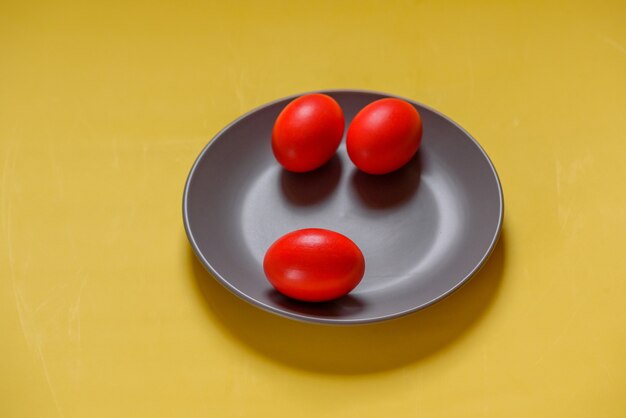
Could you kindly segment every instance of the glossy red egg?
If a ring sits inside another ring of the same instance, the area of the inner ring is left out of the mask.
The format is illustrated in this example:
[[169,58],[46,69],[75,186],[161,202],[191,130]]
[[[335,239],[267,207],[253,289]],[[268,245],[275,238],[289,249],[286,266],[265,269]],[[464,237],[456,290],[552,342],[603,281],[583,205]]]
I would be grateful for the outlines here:
[[346,143],[348,154],[353,163],[361,170],[370,174],[385,174],[397,170],[406,164],[417,152],[421,143],[423,129],[420,115],[413,105],[403,100],[394,98],[385,98],[373,102],[366,106],[355,116],[348,129]]
[[344,117],[342,109],[334,99],[324,94],[310,94],[299,97],[292,101],[281,111],[274,125],[272,135],[272,150],[276,159],[286,170],[294,172],[304,172],[311,171],[320,167],[332,158],[339,146],[343,136],[344,128]]
[[311,228],[294,231],[283,236],[273,243],[267,251],[263,263],[265,274],[272,285],[280,292],[289,297],[303,301],[312,302],[319,302],[335,299],[347,294],[357,286],[363,277],[365,269],[365,262],[363,254],[356,244],[345,236],[336,232],[324,229]]

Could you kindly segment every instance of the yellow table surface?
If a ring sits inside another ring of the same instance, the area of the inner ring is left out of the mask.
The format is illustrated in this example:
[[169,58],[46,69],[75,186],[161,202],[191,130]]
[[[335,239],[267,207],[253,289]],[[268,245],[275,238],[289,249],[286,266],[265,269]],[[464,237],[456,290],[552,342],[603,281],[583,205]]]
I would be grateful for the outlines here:
[[[512,2],[352,2],[67,1],[4,1],[0,5],[0,417],[626,417],[626,196],[626,2]],[[362,328],[306,325],[267,314],[235,298],[207,275],[193,257],[182,225],[181,204],[184,181],[197,154],[217,131],[241,114],[268,101],[300,92],[328,88],[358,88],[384,91],[409,97],[437,108],[470,131],[492,157],[504,186],[506,208],[503,237],[487,267],[465,287],[436,306],[398,320]]]

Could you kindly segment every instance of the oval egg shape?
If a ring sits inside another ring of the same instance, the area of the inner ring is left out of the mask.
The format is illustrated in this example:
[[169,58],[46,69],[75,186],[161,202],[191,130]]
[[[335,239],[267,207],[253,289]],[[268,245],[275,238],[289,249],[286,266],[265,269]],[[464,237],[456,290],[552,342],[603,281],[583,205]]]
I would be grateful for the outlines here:
[[291,298],[308,302],[320,302],[332,300],[345,295],[355,288],[361,280],[365,271],[365,259],[360,249],[352,240],[341,234],[330,230],[314,228],[293,231],[283,236],[273,243],[267,251],[264,259],[263,266],[266,276],[273,287],[283,294]]
[[366,106],[355,116],[348,129],[346,143],[348,154],[353,163],[361,170],[369,174],[387,174],[400,168],[410,161],[420,147],[423,129],[421,118],[414,106],[403,100],[395,98],[384,98],[373,102]]
[[344,129],[344,115],[340,106],[332,97],[322,94],[309,94],[297,98],[290,102],[280,113],[275,122],[272,133],[272,151],[277,161],[287,170],[293,172],[307,172],[317,169],[330,160],[337,150],[342,140]]

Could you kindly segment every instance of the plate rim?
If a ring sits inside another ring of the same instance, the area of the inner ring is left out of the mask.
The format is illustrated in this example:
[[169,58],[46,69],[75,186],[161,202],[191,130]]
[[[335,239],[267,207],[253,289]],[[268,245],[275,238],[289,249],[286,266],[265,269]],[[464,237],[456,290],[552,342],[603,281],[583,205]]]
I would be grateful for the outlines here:
[[[504,194],[500,178],[492,161],[478,141],[465,129],[453,120],[441,112],[418,101],[393,94],[373,90],[345,88],[347,89],[330,89],[309,91],[287,96],[262,104],[239,116],[216,133],[202,149],[194,161],[185,182],[182,206],[184,228],[189,242],[196,257],[204,267],[219,283],[236,296],[255,307],[286,318],[303,322],[330,325],[360,325],[381,322],[405,316],[428,307],[444,299],[459,289],[480,271],[493,252],[502,233],[504,216]],[[287,311],[260,301],[239,290],[220,274],[203,255],[195,240],[189,224],[188,203],[190,184],[199,163],[210,148],[230,128],[249,116],[265,108],[283,101],[289,101],[301,96],[316,93],[326,94],[345,93],[368,94],[401,99],[424,108],[434,113],[453,125],[469,138],[482,154],[494,176],[498,191],[499,207],[498,220],[495,233],[485,253],[475,266],[454,286],[442,294],[414,307],[390,314],[364,318],[343,319],[339,318],[326,318]]]

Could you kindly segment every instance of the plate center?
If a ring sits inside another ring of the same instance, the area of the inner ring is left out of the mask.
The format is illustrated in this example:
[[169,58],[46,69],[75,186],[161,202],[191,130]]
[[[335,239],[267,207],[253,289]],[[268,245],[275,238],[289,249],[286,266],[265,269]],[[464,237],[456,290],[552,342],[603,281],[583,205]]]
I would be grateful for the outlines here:
[[242,232],[249,252],[262,270],[262,261],[267,248],[278,238],[291,231],[304,228],[325,228],[344,234],[355,242],[362,250],[366,259],[366,272],[363,280],[353,294],[360,294],[397,287],[398,282],[419,280],[419,272],[428,264],[436,262],[435,257],[442,252],[433,250],[447,244],[441,240],[451,237],[449,233],[443,233],[442,229],[454,227],[455,221],[441,218],[455,215],[440,211],[437,195],[445,191],[440,188],[438,194],[433,190],[432,179],[421,171],[419,155],[401,170],[385,176],[371,176],[357,170],[348,159],[345,150],[341,149],[333,160],[317,171],[304,174],[296,174],[285,171],[277,164],[269,166],[254,182],[247,191],[242,208]]

